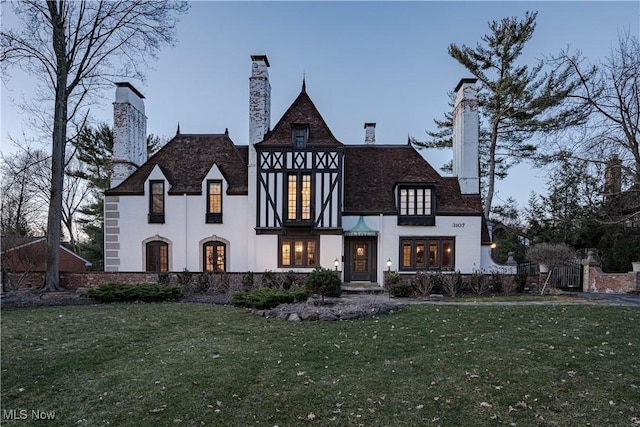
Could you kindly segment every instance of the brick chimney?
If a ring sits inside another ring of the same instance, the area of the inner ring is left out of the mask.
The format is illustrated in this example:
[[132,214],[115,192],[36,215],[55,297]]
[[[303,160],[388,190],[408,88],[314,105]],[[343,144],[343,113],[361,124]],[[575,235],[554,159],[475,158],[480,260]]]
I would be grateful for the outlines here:
[[271,90],[268,73],[269,62],[266,55],[252,55],[252,71],[250,79],[249,121],[249,144],[252,145],[263,140],[270,127],[270,98]]
[[605,201],[609,201],[612,196],[619,195],[622,191],[622,163],[619,157],[615,156],[606,163],[605,176]]
[[479,173],[479,123],[477,93],[475,84],[477,79],[473,78],[461,79],[454,91],[456,95],[454,103],[453,122],[453,173],[458,179],[462,194],[479,194],[480,190]]
[[376,123],[366,123],[364,124],[365,134],[365,144],[367,145],[371,145],[375,144],[375,129]]
[[114,138],[111,182],[111,186],[115,187],[121,183],[147,160],[146,136],[147,130],[144,101],[144,97],[134,86],[127,82],[118,82],[116,86],[116,90],[114,106],[114,113],[113,134]]

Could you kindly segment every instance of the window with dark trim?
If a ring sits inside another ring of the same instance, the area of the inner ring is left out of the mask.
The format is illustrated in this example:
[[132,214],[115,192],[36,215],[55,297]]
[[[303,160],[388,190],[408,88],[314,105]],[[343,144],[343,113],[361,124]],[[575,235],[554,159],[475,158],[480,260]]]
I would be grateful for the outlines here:
[[312,177],[310,173],[292,173],[287,175],[286,206],[286,221],[289,225],[301,224],[308,225],[313,219]]
[[164,181],[160,180],[151,180],[149,183],[149,208],[148,223],[165,223],[165,211],[164,188]]
[[454,270],[455,266],[454,259],[455,250],[454,239],[449,237],[402,237],[400,240],[400,270]]
[[422,225],[431,226],[435,225],[434,204],[434,192],[432,187],[418,186],[399,186],[398,191],[398,225]]
[[168,263],[168,243],[161,241],[151,241],[146,244],[146,272],[167,272],[169,268]]
[[279,247],[279,257],[278,262],[280,268],[303,268],[307,267],[312,268],[317,265],[317,258],[319,254],[319,241],[318,237],[298,237],[280,236],[278,245]]
[[291,124],[292,132],[292,144],[294,148],[302,149],[306,147],[309,137],[309,126],[306,124]]
[[203,270],[207,272],[222,272],[226,271],[226,247],[225,243],[218,241],[210,241],[203,244]]
[[222,223],[222,180],[207,180],[207,200],[206,223]]

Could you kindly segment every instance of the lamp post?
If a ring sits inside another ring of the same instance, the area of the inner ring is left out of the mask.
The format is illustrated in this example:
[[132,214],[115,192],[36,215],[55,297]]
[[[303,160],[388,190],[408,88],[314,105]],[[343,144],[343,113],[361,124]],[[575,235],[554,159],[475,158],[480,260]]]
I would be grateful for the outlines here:
[[392,262],[390,258],[389,258],[386,263],[386,264],[388,268],[388,272],[392,272],[391,271]]
[[334,261],[335,271],[338,271],[338,268],[340,264],[340,262],[337,257]]

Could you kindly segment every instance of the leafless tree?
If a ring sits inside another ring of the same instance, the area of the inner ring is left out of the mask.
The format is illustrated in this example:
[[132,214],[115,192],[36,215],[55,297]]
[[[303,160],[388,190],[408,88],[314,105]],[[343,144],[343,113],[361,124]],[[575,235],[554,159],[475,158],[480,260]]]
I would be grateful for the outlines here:
[[[569,64],[581,79],[581,92],[573,94],[576,98],[589,104],[593,112],[588,127],[582,137],[570,151],[571,155],[595,163],[604,164],[612,159],[620,159],[622,182],[627,179],[627,185],[618,189],[626,190],[625,200],[619,199],[623,206],[618,219],[625,221],[640,214],[640,44],[637,37],[631,35],[627,32],[622,32],[618,38],[617,45],[613,46],[609,56],[594,66],[590,64],[580,53],[571,54],[565,50],[556,60],[559,64]],[[596,77],[591,79],[584,77],[593,66],[597,71]],[[607,194],[607,196],[616,196],[616,194]]]
[[35,178],[42,165],[46,165],[49,160],[49,156],[41,150],[33,148],[29,145],[18,146],[18,151],[2,156],[0,167],[0,173],[2,180],[0,186],[0,212],[2,236],[30,236],[44,229],[45,224],[42,218],[46,217],[46,208],[47,200],[46,195],[38,190]]
[[162,46],[173,43],[175,39],[176,16],[189,10],[187,2],[174,0],[154,1],[57,1],[23,0],[11,3],[20,25],[16,28],[3,28],[0,32],[0,57],[3,67],[18,66],[39,81],[38,93],[50,102],[52,137],[50,199],[47,226],[47,255],[46,290],[60,290],[59,273],[59,250],[62,216],[65,152],[70,121],[81,122],[87,115],[87,104],[93,96],[116,78],[143,77],[141,72],[156,55]]

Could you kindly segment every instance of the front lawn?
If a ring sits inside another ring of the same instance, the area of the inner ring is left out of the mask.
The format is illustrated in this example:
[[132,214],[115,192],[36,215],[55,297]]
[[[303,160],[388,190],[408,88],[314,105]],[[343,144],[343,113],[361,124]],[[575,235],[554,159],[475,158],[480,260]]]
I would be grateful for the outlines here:
[[[165,303],[161,304],[123,304],[2,310],[2,422],[23,418],[15,425],[122,426],[245,426],[250,425],[395,426],[538,425],[542,426],[603,425],[627,426],[640,421],[640,309],[633,307],[567,305],[539,306],[456,306],[414,305],[380,318],[343,322],[290,322],[260,318],[234,306]],[[37,420],[41,415],[56,416],[53,421]]]

